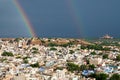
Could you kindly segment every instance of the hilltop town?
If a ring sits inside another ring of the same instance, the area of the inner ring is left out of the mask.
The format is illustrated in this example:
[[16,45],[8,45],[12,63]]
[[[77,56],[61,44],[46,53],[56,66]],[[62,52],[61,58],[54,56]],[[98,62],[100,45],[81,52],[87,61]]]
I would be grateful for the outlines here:
[[0,80],[114,80],[120,80],[120,40],[116,40],[112,39],[107,36],[107,39],[99,39],[94,41],[90,40],[89,41],[81,39],[73,39],[53,38],[1,38],[0,41]]

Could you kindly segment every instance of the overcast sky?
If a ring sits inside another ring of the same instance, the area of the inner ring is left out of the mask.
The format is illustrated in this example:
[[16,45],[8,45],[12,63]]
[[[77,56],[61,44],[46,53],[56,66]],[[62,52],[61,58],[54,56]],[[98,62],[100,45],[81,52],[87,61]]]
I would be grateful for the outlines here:
[[[75,38],[88,37],[99,37],[105,34],[109,34],[113,36],[114,37],[119,37],[120,39],[120,0],[75,0],[18,0],[20,5],[21,5],[29,19],[35,30],[36,34],[40,37],[71,37]],[[0,37],[29,37],[30,35],[18,11],[17,10],[16,6],[14,5],[13,0],[0,0]]]

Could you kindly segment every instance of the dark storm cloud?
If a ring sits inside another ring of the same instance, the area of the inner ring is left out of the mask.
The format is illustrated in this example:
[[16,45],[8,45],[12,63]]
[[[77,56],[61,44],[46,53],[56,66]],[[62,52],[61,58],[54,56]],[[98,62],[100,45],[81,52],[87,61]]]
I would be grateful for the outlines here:
[[[98,0],[100,1],[94,0],[52,0],[19,0],[19,2],[24,9],[34,27],[35,30],[38,36],[47,37],[74,37],[78,38],[82,36],[85,37],[97,37],[101,36],[105,34],[109,34],[116,37],[119,37],[120,21],[120,9],[119,11],[120,5],[120,1],[118,0],[108,0],[110,1],[104,0]],[[11,32],[12,30],[16,32],[16,26],[18,24],[22,24],[20,19],[15,19],[13,18],[15,15],[19,18],[19,14],[14,13],[14,6],[12,6],[10,5],[14,3],[6,3],[10,0],[5,0],[7,1],[3,3],[3,0],[1,0],[0,3],[0,12],[1,10],[0,17],[0,32],[3,31],[2,33],[5,33],[6,29],[10,27],[8,26],[12,26],[11,28]],[[24,31],[24,34],[28,35],[27,32]],[[14,23],[13,25],[14,20],[16,21],[16,25]],[[19,35],[23,35],[20,31],[19,34]],[[6,21],[8,24],[7,26],[5,23]],[[9,6],[9,8],[6,8],[6,6]],[[17,35],[13,34],[15,35],[13,36],[19,36]],[[10,11],[7,10],[9,9]],[[2,17],[1,15],[2,13]],[[9,16],[9,20],[8,18]]]

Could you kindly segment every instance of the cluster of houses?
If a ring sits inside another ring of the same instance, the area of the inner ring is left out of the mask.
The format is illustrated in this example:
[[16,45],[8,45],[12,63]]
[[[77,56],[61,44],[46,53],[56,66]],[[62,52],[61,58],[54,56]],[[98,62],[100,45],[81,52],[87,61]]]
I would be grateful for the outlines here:
[[[85,77],[91,74],[98,73],[105,73],[109,75],[111,75],[115,73],[120,73],[120,62],[118,62],[114,60],[119,53],[120,55],[119,51],[118,52],[108,51],[106,52],[98,50],[95,50],[81,49],[81,44],[74,45],[66,47],[58,46],[53,47],[44,45],[37,39],[34,39],[33,38],[31,42],[29,38],[27,39],[23,38],[18,41],[15,41],[15,39],[1,39],[0,42],[0,80],[95,80],[95,78],[91,78]],[[66,67],[67,62],[70,61],[80,66],[83,65],[87,65],[85,58],[89,59],[89,64],[91,64],[95,65],[95,66],[94,70],[83,70],[83,71],[76,74],[73,72],[68,71]],[[5,56],[1,55],[5,52],[9,52],[13,53],[14,56]],[[109,59],[102,59],[104,58],[100,55],[99,54],[101,53],[105,54],[104,53],[108,54]],[[96,55],[91,55],[91,52],[94,52],[92,51],[96,52]],[[43,39],[43,41],[46,41],[48,39]],[[70,53],[71,49],[74,52]],[[55,41],[55,39],[50,39],[53,41]],[[120,49],[116,47],[116,48],[118,51]],[[67,41],[68,43],[68,39],[63,41]]]

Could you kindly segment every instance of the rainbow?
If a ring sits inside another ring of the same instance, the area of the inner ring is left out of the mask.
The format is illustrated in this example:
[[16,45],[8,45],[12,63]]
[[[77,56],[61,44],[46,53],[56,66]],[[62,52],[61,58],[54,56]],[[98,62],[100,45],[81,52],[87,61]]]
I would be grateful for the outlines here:
[[30,21],[27,16],[24,10],[18,1],[19,0],[13,0],[13,2],[15,5],[23,20],[27,29],[28,29],[29,33],[31,36],[32,37],[37,37],[37,36],[33,27],[31,23],[30,22]]
[[85,36],[84,35],[83,28],[83,24],[82,19],[80,15],[80,13],[76,5],[76,1],[74,0],[66,0],[66,4],[68,7],[70,11],[70,13],[73,19],[73,22],[77,25],[75,27],[77,28],[77,32],[80,34],[77,34],[81,37]]

